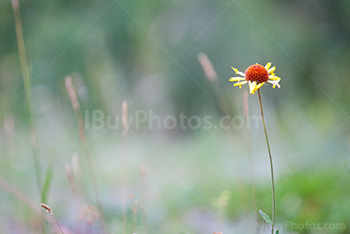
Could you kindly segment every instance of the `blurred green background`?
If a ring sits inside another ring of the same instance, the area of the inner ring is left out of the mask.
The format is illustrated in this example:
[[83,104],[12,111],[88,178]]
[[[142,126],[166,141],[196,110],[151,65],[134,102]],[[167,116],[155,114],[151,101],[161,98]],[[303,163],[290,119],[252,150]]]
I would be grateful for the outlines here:
[[[314,0],[306,1],[268,0],[264,1],[242,0],[182,0],[178,1],[142,0],[95,1],[89,0],[62,1],[54,0],[19,1],[31,83],[33,124],[30,123],[20,64],[13,10],[11,0],[2,0],[0,4],[0,150],[1,154],[0,173],[0,233],[51,233],[57,231],[22,201],[12,187],[17,188],[32,205],[40,207],[42,191],[37,190],[31,142],[31,125],[36,131],[42,186],[48,170],[53,178],[47,177],[46,200],[67,233],[102,233],[101,223],[92,217],[92,224],[85,224],[84,204],[98,209],[85,152],[79,141],[79,126],[65,87],[65,77],[71,74],[80,104],[80,112],[86,124],[86,114],[98,109],[106,115],[121,117],[123,99],[128,102],[129,120],[140,110],[162,118],[183,115],[204,118],[210,116],[216,125],[225,114],[244,118],[244,94],[249,87],[235,88],[227,81],[235,73],[229,68],[233,66],[243,71],[253,63],[265,64],[270,61],[277,66],[276,74],[281,77],[281,89],[262,88],[263,101],[276,171],[277,209],[277,221],[282,233],[349,233],[350,185],[349,131],[350,95],[350,1]],[[185,129],[178,125],[172,128],[150,127],[145,121],[139,128],[132,124],[124,142],[122,127],[86,128],[86,136],[108,233],[122,233],[122,205],[127,204],[128,233],[211,233],[218,230],[224,233],[270,233],[257,216],[256,207],[271,215],[271,190],[268,158],[262,127],[249,127],[245,124],[232,129],[206,128]],[[200,52],[207,54],[217,73],[217,80],[211,81],[206,78],[197,57]],[[250,116],[259,117],[258,95],[248,95]],[[67,174],[74,165],[75,180],[82,193],[78,196],[72,189]],[[317,224],[342,224],[341,228],[319,229],[313,227]],[[123,171],[126,179],[125,191],[131,194],[125,203],[122,183]],[[296,228],[287,223],[303,225]]]

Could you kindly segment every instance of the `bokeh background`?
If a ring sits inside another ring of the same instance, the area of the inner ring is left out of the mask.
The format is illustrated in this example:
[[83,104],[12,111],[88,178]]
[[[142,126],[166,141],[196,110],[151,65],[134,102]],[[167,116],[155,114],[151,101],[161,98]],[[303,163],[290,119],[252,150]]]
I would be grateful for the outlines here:
[[[271,215],[271,189],[268,157],[262,127],[249,127],[246,123],[230,129],[204,128],[185,129],[178,125],[171,128],[157,128],[144,122],[138,127],[131,125],[129,132],[123,135],[123,127],[85,128],[86,145],[79,140],[79,125],[65,86],[65,76],[70,75],[80,103],[79,113],[86,123],[86,114],[96,110],[102,111],[105,115],[122,117],[122,102],[127,100],[129,120],[139,111],[145,111],[164,120],[168,116],[196,116],[200,118],[212,117],[212,123],[218,123],[223,116],[243,117],[248,106],[250,116],[259,117],[258,95],[248,95],[248,103],[244,101],[248,87],[238,89],[228,82],[229,77],[234,75],[231,65],[243,71],[253,63],[265,64],[270,61],[277,66],[277,75],[282,76],[281,89],[262,88],[263,102],[275,165],[277,197],[277,221],[282,233],[350,233],[349,209],[350,175],[349,141],[350,85],[350,1],[315,0],[309,1],[268,0],[264,1],[242,0],[179,0],[131,0],[19,1],[31,84],[31,114],[29,114],[19,56],[13,7],[10,0],[1,0],[0,5],[0,151],[1,155],[0,172],[0,233],[59,233],[55,225],[49,225],[44,218],[51,218],[39,210],[41,201],[49,204],[66,233],[102,233],[101,219],[84,146],[88,149],[108,233],[123,233],[123,206],[127,211],[127,233],[211,233],[216,230],[225,233],[270,233],[268,229],[257,215],[257,208]],[[207,79],[198,58],[198,53],[206,53],[217,73],[217,79]],[[40,192],[37,185],[33,155],[37,156],[40,173]],[[36,130],[37,148],[33,150],[31,128]],[[342,224],[335,228],[319,229],[327,224]],[[72,173],[79,193],[72,187]]]

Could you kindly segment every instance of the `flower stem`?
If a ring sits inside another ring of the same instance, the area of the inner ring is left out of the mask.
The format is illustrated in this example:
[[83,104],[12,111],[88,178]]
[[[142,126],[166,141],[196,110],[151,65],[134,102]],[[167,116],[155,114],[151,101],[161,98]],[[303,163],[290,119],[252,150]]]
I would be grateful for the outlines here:
[[267,131],[264,117],[263,110],[262,102],[261,97],[260,90],[258,90],[259,103],[260,103],[261,114],[264,130],[266,141],[267,146],[269,155],[270,165],[271,172],[272,190],[272,196],[273,194],[272,201],[273,202],[272,209],[273,207],[272,214],[272,232],[270,233],[274,234],[275,218],[275,196],[275,188],[274,177],[273,164],[271,151],[267,133]]

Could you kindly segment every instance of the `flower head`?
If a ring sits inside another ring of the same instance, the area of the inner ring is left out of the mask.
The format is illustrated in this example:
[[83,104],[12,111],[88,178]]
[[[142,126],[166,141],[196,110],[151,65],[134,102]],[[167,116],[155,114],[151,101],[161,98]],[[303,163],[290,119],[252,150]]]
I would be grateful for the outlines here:
[[274,71],[277,70],[275,66],[271,68],[271,64],[270,62],[263,66],[261,65],[256,63],[256,64],[249,66],[244,73],[235,68],[231,67],[234,71],[237,74],[241,76],[242,77],[231,77],[228,81],[237,82],[233,85],[235,86],[239,86],[240,89],[242,85],[243,85],[248,83],[251,95],[252,94],[253,94],[265,84],[266,82],[272,84],[273,88],[277,87],[280,88],[279,82],[281,78],[275,75]]

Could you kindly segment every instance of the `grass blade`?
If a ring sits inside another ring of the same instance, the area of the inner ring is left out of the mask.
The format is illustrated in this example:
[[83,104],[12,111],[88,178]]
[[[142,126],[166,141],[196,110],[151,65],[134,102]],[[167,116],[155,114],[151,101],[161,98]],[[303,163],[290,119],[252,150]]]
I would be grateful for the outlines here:
[[262,218],[269,224],[272,226],[272,221],[268,215],[263,212],[264,211],[259,210],[259,213]]
[[41,202],[43,203],[47,203],[47,199],[50,187],[52,181],[53,171],[52,173],[52,168],[50,165],[47,169],[45,177],[45,180],[42,189],[41,198]]

